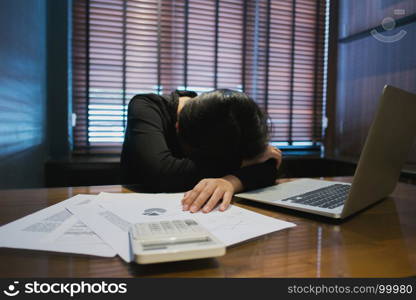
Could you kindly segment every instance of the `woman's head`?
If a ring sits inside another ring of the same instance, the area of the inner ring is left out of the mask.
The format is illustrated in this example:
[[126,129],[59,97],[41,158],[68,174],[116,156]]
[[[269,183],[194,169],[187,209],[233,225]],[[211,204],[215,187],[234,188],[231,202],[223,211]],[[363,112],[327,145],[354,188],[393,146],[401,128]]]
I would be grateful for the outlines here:
[[190,156],[202,159],[228,159],[232,160],[239,159],[249,159],[253,158],[264,151],[268,142],[268,133],[267,118],[254,101],[245,94],[237,91],[223,89],[210,92],[204,93],[188,101],[179,112],[178,121],[178,135],[181,140],[191,151]]

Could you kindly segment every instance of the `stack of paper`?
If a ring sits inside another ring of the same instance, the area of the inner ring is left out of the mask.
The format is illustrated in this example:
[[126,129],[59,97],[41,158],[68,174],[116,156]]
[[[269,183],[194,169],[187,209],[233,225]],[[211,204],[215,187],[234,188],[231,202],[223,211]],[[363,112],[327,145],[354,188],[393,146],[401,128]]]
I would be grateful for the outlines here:
[[124,194],[102,193],[98,195],[78,195],[69,199],[13,222],[0,227],[0,247],[34,249],[94,255],[108,257],[118,255],[127,262],[132,261],[132,254],[128,234],[130,226],[135,223],[174,219],[193,218],[228,246],[259,236],[272,232],[295,226],[295,224],[269,217],[234,206],[230,206],[224,213],[216,210],[206,214],[201,212],[193,214],[187,211],[182,211],[181,201],[183,194],[141,194],[132,193]]
[[80,195],[71,198],[5,225],[0,227],[0,247],[17,248],[63,252],[111,257],[116,255],[114,249],[106,243],[93,231],[66,209],[66,205],[77,206],[82,206],[88,204],[96,199],[96,195]]

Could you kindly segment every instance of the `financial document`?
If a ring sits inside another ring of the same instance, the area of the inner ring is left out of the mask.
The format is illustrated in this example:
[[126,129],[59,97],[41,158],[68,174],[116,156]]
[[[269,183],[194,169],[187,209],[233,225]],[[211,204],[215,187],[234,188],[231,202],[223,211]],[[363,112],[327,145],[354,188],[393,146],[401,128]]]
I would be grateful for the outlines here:
[[113,257],[117,253],[93,231],[66,209],[67,204],[78,207],[93,203],[96,199],[96,195],[84,195],[80,194],[59,203],[51,206],[7,224],[0,227],[0,247],[40,250],[81,254],[93,255],[105,257]]
[[215,210],[207,214],[199,212],[193,214],[188,211],[182,211],[181,200],[184,194],[126,194],[102,193],[97,196],[97,201],[81,206],[67,205],[68,209],[95,232],[114,249],[127,262],[132,260],[131,247],[129,241],[129,228],[133,223],[189,218],[194,219],[228,246],[272,232],[296,226],[295,224],[269,217],[232,205],[226,211],[222,212]]

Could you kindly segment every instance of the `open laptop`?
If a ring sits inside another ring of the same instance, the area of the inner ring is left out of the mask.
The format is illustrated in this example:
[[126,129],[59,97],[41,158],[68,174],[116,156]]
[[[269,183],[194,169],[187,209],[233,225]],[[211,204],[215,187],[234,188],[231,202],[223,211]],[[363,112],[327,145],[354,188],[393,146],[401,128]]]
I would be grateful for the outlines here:
[[339,182],[309,179],[299,179],[294,181],[235,195],[237,198],[241,198],[325,216],[337,219],[341,219],[353,214],[386,197],[393,192],[400,175],[401,169],[408,156],[411,147],[415,139],[416,133],[416,95],[407,92],[394,87],[386,85],[383,90],[378,109],[369,132],[356,169],[352,184]]

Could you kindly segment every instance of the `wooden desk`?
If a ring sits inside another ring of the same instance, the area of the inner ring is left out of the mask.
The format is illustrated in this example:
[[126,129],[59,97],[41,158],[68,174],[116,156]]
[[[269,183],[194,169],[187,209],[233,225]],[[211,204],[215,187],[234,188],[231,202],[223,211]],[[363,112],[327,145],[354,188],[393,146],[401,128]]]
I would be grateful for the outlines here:
[[[144,266],[124,263],[120,258],[102,258],[78,255],[0,248],[0,263],[1,277],[133,277],[137,276],[154,277],[403,277],[416,275],[416,185],[399,183],[392,196],[340,224],[279,208],[246,201],[238,201],[237,205],[263,214],[296,223],[297,227],[269,234],[228,248],[226,256],[216,259],[209,259]],[[4,224],[80,193],[119,192],[130,192],[120,186],[96,186],[88,187],[60,188],[0,191],[0,225]],[[351,181],[350,177],[331,179],[346,181]]]

